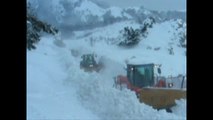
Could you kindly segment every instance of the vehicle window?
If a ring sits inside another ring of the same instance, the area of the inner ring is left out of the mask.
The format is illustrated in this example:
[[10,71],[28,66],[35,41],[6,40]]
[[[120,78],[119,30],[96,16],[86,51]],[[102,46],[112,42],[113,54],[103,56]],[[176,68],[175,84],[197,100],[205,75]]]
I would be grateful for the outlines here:
[[135,81],[138,86],[139,84],[139,87],[152,86],[154,83],[153,77],[152,66],[142,66],[144,67],[140,67],[136,69],[136,73],[135,77],[136,75]]

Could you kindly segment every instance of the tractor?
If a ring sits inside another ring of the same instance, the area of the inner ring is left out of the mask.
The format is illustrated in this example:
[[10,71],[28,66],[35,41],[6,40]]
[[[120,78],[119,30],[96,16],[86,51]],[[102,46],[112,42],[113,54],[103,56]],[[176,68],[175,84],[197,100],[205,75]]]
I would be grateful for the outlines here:
[[80,63],[80,67],[82,70],[83,68],[85,72],[90,72],[94,71],[99,72],[100,70],[103,66],[103,64],[101,62],[97,63],[95,59],[95,55],[93,54],[85,54],[81,56],[82,59]]
[[[125,87],[135,92],[139,100],[139,101],[151,106],[156,109],[165,109],[169,112],[171,112],[170,108],[174,106],[175,104],[175,100],[182,99],[186,99],[186,90],[182,88],[183,86],[180,87],[180,89],[176,88],[173,88],[174,83],[170,82],[172,81],[166,81],[168,80],[164,77],[160,76],[161,72],[161,68],[160,70],[161,65],[159,65],[151,63],[152,64],[141,64],[137,65],[133,64],[127,64],[127,69],[126,67],[127,75],[128,76],[119,75],[114,78],[115,86],[116,88],[120,88],[121,90],[124,86]],[[184,79],[184,78],[179,82],[183,83]]]

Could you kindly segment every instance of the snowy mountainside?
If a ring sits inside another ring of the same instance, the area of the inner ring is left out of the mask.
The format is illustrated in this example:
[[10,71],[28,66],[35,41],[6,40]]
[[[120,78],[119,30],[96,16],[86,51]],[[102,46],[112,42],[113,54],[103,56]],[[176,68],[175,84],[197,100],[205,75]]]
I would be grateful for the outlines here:
[[[118,32],[128,25],[135,29],[140,28],[140,25],[133,21],[126,21],[107,26],[102,28],[98,28],[88,31],[79,31],[75,32],[75,37],[72,39],[78,39],[78,41],[75,40],[78,44],[71,46],[74,49],[82,48],[86,49],[85,45],[88,46],[89,44],[88,50],[84,50],[87,51],[94,52],[101,55],[107,56],[111,59],[120,63],[125,64],[125,59],[134,62],[141,63],[148,63],[153,62],[157,64],[161,64],[163,65],[162,69],[163,75],[167,76],[171,75],[176,76],[179,74],[186,74],[185,66],[186,62],[185,56],[186,48],[180,47],[179,32],[185,32],[185,28],[178,28],[178,24],[182,21],[181,20],[175,21],[177,20],[172,20],[166,22],[154,24],[152,28],[148,29],[148,34],[147,38],[141,38],[139,45],[132,49],[125,49],[121,48],[116,45],[121,38],[121,34]],[[174,55],[170,55],[169,49],[173,48]],[[87,42],[87,44],[79,44],[82,43]],[[122,55],[118,58],[117,55]],[[111,53],[113,47],[113,54]],[[182,24],[186,24],[183,21]]]
[[98,19],[100,19],[100,15],[101,17],[104,13],[106,11],[102,8],[101,8],[92,2],[87,0],[85,0],[79,5],[81,6],[77,6],[75,9],[76,14],[80,14],[83,18],[81,19],[85,22],[88,20],[87,17],[92,15],[94,16],[98,16]]
[[[153,27],[148,29],[148,34],[146,38],[140,38],[142,39],[138,45],[133,48],[121,48],[117,46],[115,41],[122,36],[118,32],[126,26],[130,26],[135,29],[140,27],[140,25],[134,21],[126,21],[117,23],[100,28],[84,31],[78,31],[74,32],[74,37],[62,40],[66,46],[60,47],[56,46],[53,37],[43,37],[35,51],[27,51],[27,119],[89,119],[101,120],[116,119],[141,119],[141,118],[153,120],[163,119],[182,120],[186,120],[186,100],[177,100],[177,106],[172,108],[173,113],[168,113],[164,110],[158,111],[149,106],[139,102],[134,92],[127,89],[121,91],[117,89],[113,88],[113,77],[119,74],[125,75],[126,73],[124,68],[127,61],[140,63],[140,64],[153,62],[158,64],[162,64],[162,76],[184,74],[185,70],[186,59],[184,54],[185,48],[179,46],[178,33],[185,30],[180,28],[178,24],[182,21],[171,20],[166,22],[153,24]],[[87,53],[94,53],[104,61],[105,67],[98,73],[94,72],[88,73],[80,69],[79,64],[81,59],[80,56]],[[169,55],[168,48],[172,46],[174,50],[174,55]],[[74,57],[71,52],[73,50],[77,51],[77,53]],[[158,47],[161,49],[156,50]]]
[[117,22],[129,20],[132,19],[142,24],[143,20],[151,16],[156,19],[156,21],[160,22],[165,21],[165,19],[169,20],[171,19],[178,18],[174,15],[179,15],[181,19],[185,20],[184,15],[185,17],[185,13],[176,11],[162,12],[152,11],[147,9],[143,7],[133,7],[122,9],[118,7],[113,6],[105,7],[98,5],[98,2],[94,2],[97,0],[44,0],[46,1],[40,0],[28,0],[29,4],[30,2],[39,15],[37,16],[43,20],[47,21],[63,30],[65,28],[71,31],[76,30],[82,30],[94,28],[108,25],[108,24],[112,24]]

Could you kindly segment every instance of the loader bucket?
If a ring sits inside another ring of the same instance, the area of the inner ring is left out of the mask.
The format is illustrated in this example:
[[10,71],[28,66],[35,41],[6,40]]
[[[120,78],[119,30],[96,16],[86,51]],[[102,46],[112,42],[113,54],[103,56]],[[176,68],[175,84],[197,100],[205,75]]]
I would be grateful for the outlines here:
[[156,109],[166,109],[171,107],[175,105],[175,100],[181,99],[183,99],[181,98],[186,99],[186,90],[171,89],[159,88],[142,88],[139,95],[140,102],[142,102],[146,104],[151,106]]

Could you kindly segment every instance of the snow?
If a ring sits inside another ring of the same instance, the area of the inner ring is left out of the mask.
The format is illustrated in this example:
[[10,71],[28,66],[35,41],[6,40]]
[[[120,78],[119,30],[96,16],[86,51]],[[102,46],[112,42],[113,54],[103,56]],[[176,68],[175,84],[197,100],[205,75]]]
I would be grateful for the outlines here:
[[[83,75],[85,74],[81,73],[81,77],[79,79],[79,75],[74,75],[79,73],[75,72],[70,72],[74,74],[71,74],[70,77],[71,83],[76,83],[78,84],[77,89],[78,87],[78,92],[79,98],[83,105],[89,109],[93,111],[102,119],[104,120],[113,119],[123,120],[124,119],[142,119],[140,118],[147,119],[185,119],[182,117],[180,117],[174,114],[167,113],[165,110],[158,111],[153,109],[151,107],[139,102],[136,96],[133,92],[126,89],[122,91],[112,88],[112,86],[107,84],[107,81],[109,81],[109,79],[105,79],[99,75],[96,75],[96,73],[89,75],[90,74]],[[73,79],[73,76],[77,77],[75,78],[77,79]],[[76,84],[72,84],[74,85],[72,87],[76,86]],[[80,82],[78,81],[81,80]]]
[[107,9],[111,11],[112,16],[117,17],[122,17],[122,9],[118,7],[111,7]]
[[[113,77],[120,74],[125,75],[126,62],[137,64],[144,64],[149,63],[162,64],[161,70],[163,76],[175,76],[179,74],[186,75],[186,57],[184,53],[187,49],[178,47],[178,41],[176,35],[184,29],[180,29],[176,30],[179,21],[165,21],[167,22],[153,24],[152,28],[148,29],[148,34],[147,38],[142,38],[139,44],[133,48],[122,48],[117,46],[116,44],[121,38],[119,31],[123,30],[123,27],[130,26],[134,29],[140,28],[140,24],[130,20],[129,20],[102,27],[84,31],[75,31],[73,37],[68,39],[60,40],[65,45],[61,47],[56,45],[54,41],[54,37],[48,36],[42,37],[40,42],[36,45],[38,49],[31,51],[27,51],[27,120],[38,119],[62,119],[97,120],[105,120],[114,119],[119,120],[130,119],[139,120],[143,119],[156,120],[166,119],[179,120],[186,120],[186,99],[176,100],[177,105],[172,108],[173,113],[169,113],[164,110],[157,110],[145,104],[139,102],[134,92],[127,89],[119,90],[113,87],[114,82]],[[103,61],[105,66],[99,73],[94,72],[90,73],[85,72],[79,68],[80,56],[88,53],[94,53],[97,55],[97,59]],[[88,9],[92,14],[102,15],[102,10],[88,0],[86,0],[76,9],[80,11]],[[119,8],[112,8],[116,11],[113,15],[118,16],[120,15]],[[174,55],[170,55],[168,51],[169,47],[173,47]],[[73,56],[71,52],[73,50],[77,51],[77,55]],[[62,38],[56,35],[57,39],[61,39]],[[154,48],[160,48],[161,48],[157,50]]]
[[[161,51],[162,57],[153,51],[148,52],[148,50],[141,48],[144,45],[140,45],[133,49],[122,49],[112,45],[109,45],[104,42],[97,42],[92,48],[87,42],[82,39],[74,40],[63,40],[67,47],[61,48],[54,45],[53,38],[48,37],[44,37],[39,44],[37,49],[34,51],[27,52],[27,118],[30,119],[97,119],[105,120],[110,119],[138,119],[142,118],[147,119],[186,119],[186,113],[181,109],[185,109],[185,100],[177,101],[178,106],[173,108],[174,114],[168,113],[164,110],[158,111],[149,106],[139,102],[136,96],[132,91],[125,89],[121,91],[113,88],[113,77],[119,74],[125,74],[124,65],[124,60],[129,59],[142,60],[141,63],[150,62],[150,60],[163,64],[164,69],[168,69],[170,67],[173,69],[182,68],[181,64],[175,65],[169,56],[165,51]],[[107,67],[99,73],[86,73],[79,69],[80,54],[90,53],[94,52],[99,56],[104,56],[104,62]],[[150,35],[155,35],[156,29],[163,29],[168,28],[167,23],[154,26]],[[70,49],[73,49],[79,51],[79,56],[75,57],[71,55]],[[155,45],[168,45],[154,38],[152,39],[159,43]],[[181,59],[175,60],[179,57],[184,57],[179,54],[174,60],[176,64]],[[147,42],[152,42],[151,38],[147,37]],[[161,37],[166,38],[163,32]],[[165,58],[170,60],[162,62]],[[175,74],[178,70],[172,72]],[[108,26],[110,30],[112,26]],[[104,35],[103,30],[101,35]],[[119,23],[118,26],[123,23]],[[148,55],[152,53],[152,56]]]
[[[85,39],[87,39],[91,37],[93,38],[97,38],[98,40],[102,39],[100,38],[101,36],[103,40],[104,39],[107,39],[108,43],[110,40],[108,39],[113,38],[111,39],[116,39],[120,37],[121,36],[118,36],[120,31],[124,29],[123,28],[127,26],[131,26],[134,29],[136,29],[140,27],[136,22],[132,21],[125,21],[121,22],[109,25],[105,27],[99,28],[98,28],[91,30],[84,32],[86,31],[77,31],[73,33],[77,36],[75,36],[75,39],[82,38],[84,37],[82,36],[86,36],[84,35],[90,33],[90,36]],[[100,43],[99,45],[101,45]]]
[[152,13],[148,10],[142,7],[126,7],[128,8],[124,8],[124,10],[128,10],[128,9],[133,10],[137,11],[135,12],[139,14],[151,15]]
[[187,111],[186,104],[186,100],[182,99],[181,100],[177,100],[175,101],[177,105],[172,108],[173,113],[177,115],[180,115],[184,117],[187,117],[186,113],[187,113],[186,109]]
[[[85,49],[88,48],[88,51],[95,52],[103,56],[106,56],[112,60],[119,62],[119,63],[124,64],[125,60],[127,60],[132,63],[137,64],[144,64],[149,63],[162,64],[162,75],[167,76],[178,76],[176,75],[181,74],[185,75],[186,69],[185,71],[186,65],[186,57],[184,54],[185,49],[178,47],[177,45],[179,41],[175,40],[171,41],[174,36],[174,34],[180,32],[175,30],[176,27],[174,27],[177,23],[174,21],[170,21],[159,24],[158,23],[153,25],[153,28],[148,29],[148,36],[139,43],[139,45],[132,49],[126,49],[120,48],[116,46],[108,44],[100,40],[102,39],[108,42],[112,39],[111,43],[113,43],[117,41],[121,36],[119,36],[119,31],[124,29],[123,28],[127,26],[131,26],[134,29],[140,28],[140,25],[134,22],[130,21],[123,21],[125,22],[116,23],[102,28],[98,28],[90,31],[91,33],[89,36],[85,37],[81,37],[79,36],[84,36],[84,32],[75,32],[75,33],[77,37],[73,39],[79,39],[75,47],[81,47]],[[90,38],[94,38],[96,41],[93,46],[95,47],[88,47],[88,44],[80,44],[84,42],[80,42],[86,39],[87,41],[86,42],[90,43],[89,37]],[[174,55],[169,55],[168,48],[172,47],[174,51]],[[151,50],[146,48],[151,46]],[[161,48],[158,50],[153,50],[156,48]],[[71,49],[75,46],[70,46]],[[72,43],[68,43],[66,44],[70,44]],[[82,46],[85,45],[84,47]],[[113,50],[113,55],[112,53]]]
[[84,13],[83,14],[83,16],[88,15],[93,15],[102,16],[105,12],[105,10],[101,8],[92,2],[88,0],[84,0],[82,3],[81,1],[81,5],[75,8],[76,12]]
[[57,52],[58,48],[53,44],[50,38],[43,38],[37,47],[36,51],[27,52],[27,120],[36,119],[86,119],[92,118],[96,119],[97,117],[92,113],[81,106],[76,96],[75,89],[65,86],[63,80],[66,78],[67,74],[65,74],[61,68],[60,63]]

